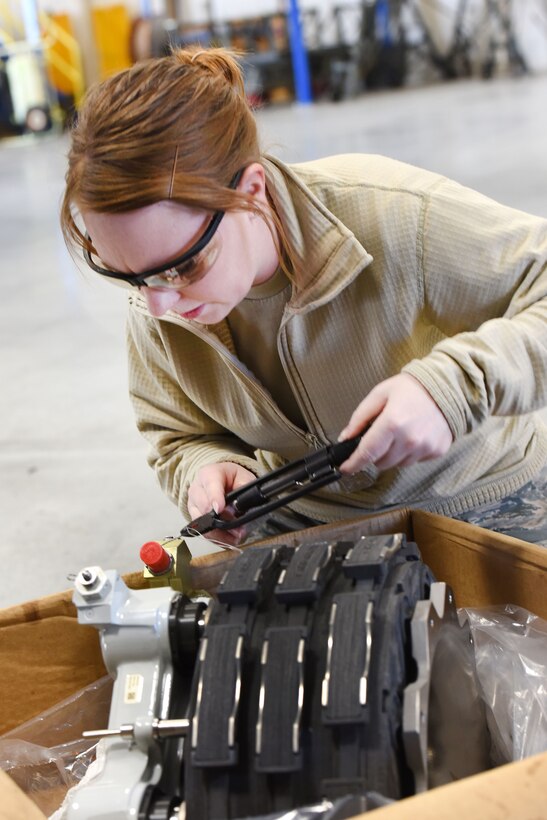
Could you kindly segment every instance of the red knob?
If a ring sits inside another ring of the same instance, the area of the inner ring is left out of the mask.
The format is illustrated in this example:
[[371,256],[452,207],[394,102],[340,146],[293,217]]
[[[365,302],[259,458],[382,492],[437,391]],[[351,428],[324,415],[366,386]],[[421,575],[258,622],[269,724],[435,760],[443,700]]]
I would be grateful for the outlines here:
[[162,574],[168,572],[172,564],[172,557],[159,542],[151,541],[144,544],[140,550],[140,558],[153,574]]

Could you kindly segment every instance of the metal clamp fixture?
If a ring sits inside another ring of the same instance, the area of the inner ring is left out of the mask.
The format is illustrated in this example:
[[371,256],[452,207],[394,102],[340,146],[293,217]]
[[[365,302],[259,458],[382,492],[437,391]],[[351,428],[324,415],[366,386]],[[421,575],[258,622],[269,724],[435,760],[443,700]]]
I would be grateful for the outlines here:
[[104,658],[116,679],[108,729],[86,732],[87,737],[100,739],[104,770],[79,791],[67,818],[139,817],[143,820],[172,820],[176,808],[197,820],[259,816],[323,802],[333,806],[341,800],[367,801],[373,792],[390,801],[487,768],[487,731],[481,701],[475,698],[474,658],[467,628],[460,626],[450,589],[434,580],[417,547],[402,534],[358,536],[350,540],[305,541],[296,548],[281,545],[249,547],[232,562],[211,603],[171,594],[168,589],[128,590],[114,574],[88,569],[79,578],[75,596],[81,621],[100,627]]

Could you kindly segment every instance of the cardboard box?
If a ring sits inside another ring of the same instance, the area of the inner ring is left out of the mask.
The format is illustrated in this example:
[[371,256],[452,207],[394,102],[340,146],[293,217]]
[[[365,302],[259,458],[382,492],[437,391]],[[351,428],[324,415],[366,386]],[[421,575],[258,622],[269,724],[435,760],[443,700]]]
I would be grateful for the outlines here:
[[[334,525],[327,525],[270,540],[263,543],[290,543],[322,539],[331,535],[353,537],[358,531],[364,534],[403,532],[419,546],[424,560],[439,579],[447,582],[453,589],[458,607],[482,607],[498,604],[516,604],[547,620],[547,549],[454,520],[424,512],[404,510]],[[72,590],[0,611],[0,734],[19,725],[105,674],[96,629],[77,624],[75,607],[71,604]],[[538,820],[547,816],[547,757],[546,753],[399,802],[374,813],[378,820],[441,817],[446,820],[460,820],[465,813],[466,820]],[[45,817],[12,782],[0,771],[0,819]],[[194,559],[192,569],[195,587],[213,589],[234,557],[234,553],[222,552]],[[146,585],[141,572],[124,577],[129,586],[141,589]]]

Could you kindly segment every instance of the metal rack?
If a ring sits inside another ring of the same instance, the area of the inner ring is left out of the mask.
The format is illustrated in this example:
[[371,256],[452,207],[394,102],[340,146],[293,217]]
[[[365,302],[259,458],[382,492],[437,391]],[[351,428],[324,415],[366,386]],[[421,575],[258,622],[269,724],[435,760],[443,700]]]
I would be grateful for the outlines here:
[[[349,50],[349,59],[345,66],[346,81],[350,76],[353,80],[345,85],[359,91],[372,88],[403,85],[407,81],[410,61],[419,61],[431,74],[445,80],[470,76],[477,73],[484,78],[490,78],[500,73],[522,74],[528,71],[526,60],[517,42],[514,25],[516,11],[512,0],[483,0],[482,8],[473,20],[468,0],[458,0],[455,4],[440,0],[366,0],[358,6],[357,35]],[[344,15],[355,16],[356,8],[354,4],[343,4],[334,8],[340,39],[345,35]],[[450,35],[443,43],[439,38],[434,23],[435,16],[450,21]]]

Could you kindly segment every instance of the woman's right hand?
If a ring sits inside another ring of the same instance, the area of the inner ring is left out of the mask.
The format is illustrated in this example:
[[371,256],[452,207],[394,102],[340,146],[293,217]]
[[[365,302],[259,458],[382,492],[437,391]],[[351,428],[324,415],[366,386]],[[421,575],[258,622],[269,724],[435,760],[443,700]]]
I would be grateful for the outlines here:
[[[228,493],[241,487],[256,479],[256,475],[242,466],[232,462],[223,462],[207,465],[199,470],[188,491],[188,510],[192,519],[196,518],[213,510],[218,515],[224,513],[224,517],[228,519],[233,516],[233,512],[226,504],[225,498]],[[207,533],[205,537],[231,545],[234,545],[242,541],[246,533],[245,527],[238,527],[228,530],[217,529]]]

